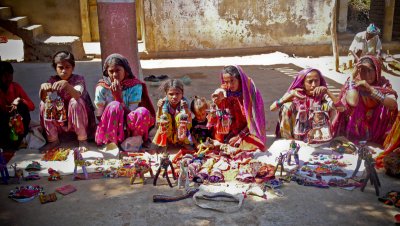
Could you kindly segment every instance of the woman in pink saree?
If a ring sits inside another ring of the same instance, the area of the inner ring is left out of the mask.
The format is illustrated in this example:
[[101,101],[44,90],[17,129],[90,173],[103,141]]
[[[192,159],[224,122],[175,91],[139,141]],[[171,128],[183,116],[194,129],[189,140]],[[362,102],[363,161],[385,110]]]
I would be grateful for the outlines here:
[[361,58],[357,64],[354,72],[342,89],[340,96],[343,105],[346,106],[346,111],[338,114],[333,123],[333,128],[336,135],[343,135],[351,140],[356,141],[364,140],[382,144],[390,130],[397,116],[397,94],[392,88],[390,82],[381,75],[381,63],[373,56],[368,55]]
[[263,99],[261,94],[250,77],[247,76],[240,66],[225,66],[221,74],[221,88],[216,90],[212,96],[214,102],[220,110],[228,110],[231,118],[231,124],[226,134],[218,134],[218,132],[221,128],[217,125],[215,138],[219,141],[224,143],[228,143],[232,146],[239,147],[239,149],[245,150],[256,149],[265,150],[266,135],[264,105]]
[[95,113],[99,120],[99,124],[96,131],[95,140],[98,145],[111,143],[120,144],[125,140],[127,136],[141,136],[144,142],[149,142],[148,135],[149,129],[154,125],[155,119],[155,111],[148,93],[146,85],[135,77],[132,72],[127,59],[119,54],[112,54],[105,59],[103,70],[103,78],[98,83],[96,88],[94,101],[96,109]]

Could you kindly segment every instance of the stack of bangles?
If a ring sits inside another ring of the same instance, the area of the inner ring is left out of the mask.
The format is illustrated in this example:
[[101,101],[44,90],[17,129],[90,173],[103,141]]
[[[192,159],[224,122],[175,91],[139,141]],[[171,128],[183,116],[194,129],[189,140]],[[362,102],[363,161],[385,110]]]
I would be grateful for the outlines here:
[[275,101],[276,107],[279,108],[284,104],[281,100],[282,99],[279,99]]
[[385,95],[381,92],[378,90],[374,88],[372,92],[371,93],[371,97],[378,101],[382,103],[384,101],[385,97]]

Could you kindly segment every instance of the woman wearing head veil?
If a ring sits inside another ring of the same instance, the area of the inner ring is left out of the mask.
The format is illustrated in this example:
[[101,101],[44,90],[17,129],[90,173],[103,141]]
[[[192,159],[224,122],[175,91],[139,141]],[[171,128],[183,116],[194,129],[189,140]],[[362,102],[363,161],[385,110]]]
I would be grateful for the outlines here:
[[262,96],[251,78],[247,76],[240,66],[231,66],[233,65],[224,67],[224,68],[221,74],[221,88],[216,90],[212,96],[213,102],[217,105],[219,109],[228,114],[231,119],[231,123],[226,134],[217,132],[221,130],[217,127],[215,137],[219,142],[228,143],[232,146],[238,147],[238,149],[245,150],[254,150],[256,149],[265,150],[266,135],[264,105]]
[[338,135],[344,135],[348,138],[354,141],[358,141],[362,140],[371,141],[382,144],[389,132],[397,116],[397,94],[392,88],[390,82],[381,75],[381,64],[378,59],[371,55],[361,57],[353,73],[342,89],[340,96],[343,105],[346,106],[346,111],[338,114],[333,123],[334,132]]
[[329,90],[326,82],[320,71],[314,68],[308,68],[299,72],[295,79],[290,86],[284,95],[270,106],[270,111],[280,110],[279,115],[279,120],[276,131],[276,136],[279,138],[303,140],[307,139],[307,133],[311,128],[310,115],[316,106],[322,110],[329,110],[335,108],[334,103],[340,102],[337,99]]
[[96,109],[95,113],[99,120],[99,124],[96,131],[95,141],[98,145],[111,143],[120,144],[128,136],[142,136],[144,142],[148,142],[148,132],[150,127],[154,125],[155,111],[148,93],[146,85],[134,76],[126,58],[119,54],[112,54],[106,58],[103,67],[103,78],[98,83],[96,88],[94,101]]

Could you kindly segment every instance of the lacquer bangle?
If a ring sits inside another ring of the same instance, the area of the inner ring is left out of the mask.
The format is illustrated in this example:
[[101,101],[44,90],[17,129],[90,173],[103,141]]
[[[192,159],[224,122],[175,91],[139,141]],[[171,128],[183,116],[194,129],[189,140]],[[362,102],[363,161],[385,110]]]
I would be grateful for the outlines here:
[[371,93],[371,97],[378,101],[382,103],[384,101],[385,97],[385,95],[380,91],[376,89],[373,89]]

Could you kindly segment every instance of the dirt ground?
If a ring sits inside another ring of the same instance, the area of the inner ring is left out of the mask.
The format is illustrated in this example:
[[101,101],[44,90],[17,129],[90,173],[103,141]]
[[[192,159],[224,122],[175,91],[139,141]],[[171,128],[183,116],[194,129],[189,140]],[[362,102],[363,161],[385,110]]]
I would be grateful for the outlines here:
[[[7,198],[8,193],[15,185],[0,185],[0,225],[386,225],[394,223],[393,216],[400,211],[394,207],[384,205],[378,201],[372,186],[368,185],[364,193],[359,190],[349,191],[337,188],[324,189],[301,186],[293,182],[283,186],[284,197],[278,197],[270,193],[266,199],[248,196],[240,210],[235,213],[223,213],[205,210],[195,206],[192,199],[188,199],[171,203],[152,203],[153,194],[179,194],[184,191],[175,188],[169,188],[165,180],[161,179],[159,184],[154,188],[149,178],[146,185],[136,184],[130,186],[128,178],[90,180],[86,181],[73,181],[71,175],[58,182],[50,182],[43,178],[38,181],[21,183],[24,184],[38,184],[44,187],[46,192],[52,192],[61,185],[72,184],[78,191],[62,198],[53,203],[42,204],[36,199],[27,203],[17,203]],[[252,77],[263,95],[268,123],[268,148],[274,140],[274,131],[278,114],[269,111],[269,105],[284,93],[298,70],[306,66],[320,65],[323,73],[327,75],[330,88],[337,93],[346,76],[332,73],[322,57],[319,61],[303,59],[302,63],[296,63],[297,59],[283,60],[275,55],[252,58],[208,59],[212,63],[200,65],[205,59],[196,60],[142,61],[144,75],[155,75],[166,74],[173,78],[186,76],[191,78],[191,85],[185,87],[185,95],[190,98],[195,95],[208,97],[219,85],[219,73],[223,64],[236,63],[242,65],[244,70]],[[19,63],[13,64],[15,71],[14,80],[22,84],[35,103],[39,103],[37,92],[40,83],[44,82],[53,71],[49,64],[35,63]],[[77,62],[76,73],[85,75],[88,88],[94,95],[94,87],[101,74],[101,65],[99,61]],[[382,185],[381,194],[394,190],[400,190],[400,180],[386,176],[383,172],[378,172]],[[154,86],[149,86],[150,93],[154,101],[164,95]],[[37,109],[32,115],[34,120],[38,119]],[[398,78],[391,78],[394,82],[398,82]]]

